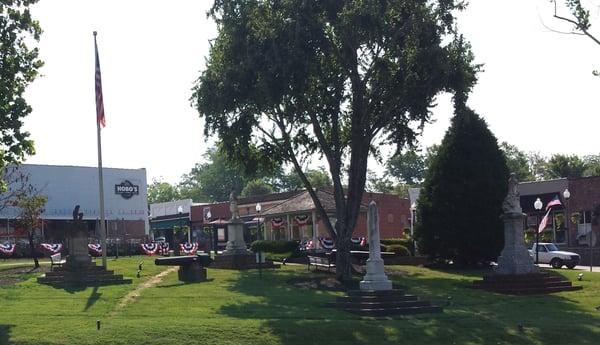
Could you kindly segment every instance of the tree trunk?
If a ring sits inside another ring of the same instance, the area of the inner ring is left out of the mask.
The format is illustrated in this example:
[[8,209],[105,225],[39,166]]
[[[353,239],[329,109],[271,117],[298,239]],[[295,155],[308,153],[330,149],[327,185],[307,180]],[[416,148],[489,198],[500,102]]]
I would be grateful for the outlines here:
[[[352,271],[350,251],[350,244],[351,230],[350,232],[345,229],[337,229],[338,233],[336,244],[337,253],[336,256],[336,279],[343,283],[347,283],[351,281],[352,277]],[[340,223],[336,224],[336,228],[338,228],[338,225]]]
[[36,269],[40,267],[37,256],[36,255],[33,240],[33,231],[29,231],[28,236],[30,250],[30,254],[32,257],[34,261],[34,268]]

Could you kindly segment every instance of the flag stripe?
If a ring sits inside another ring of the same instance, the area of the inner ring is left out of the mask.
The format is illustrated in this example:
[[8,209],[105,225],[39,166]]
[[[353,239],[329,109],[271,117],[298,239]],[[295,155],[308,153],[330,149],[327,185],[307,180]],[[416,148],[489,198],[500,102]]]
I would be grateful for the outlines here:
[[538,232],[539,233],[543,232],[547,225],[549,213],[550,213],[550,211],[549,209],[543,218],[539,225]]
[[100,67],[98,50],[96,40],[94,36],[95,52],[95,86],[96,104],[97,122],[104,128],[106,124],[105,122],[105,118],[103,102],[101,75]]

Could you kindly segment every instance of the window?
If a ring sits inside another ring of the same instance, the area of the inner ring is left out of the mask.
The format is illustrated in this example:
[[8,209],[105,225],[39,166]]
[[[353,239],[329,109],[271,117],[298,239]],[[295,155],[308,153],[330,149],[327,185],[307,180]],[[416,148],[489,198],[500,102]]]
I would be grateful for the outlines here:
[[390,213],[390,214],[387,215],[387,222],[389,223],[393,223],[394,221],[394,215]]

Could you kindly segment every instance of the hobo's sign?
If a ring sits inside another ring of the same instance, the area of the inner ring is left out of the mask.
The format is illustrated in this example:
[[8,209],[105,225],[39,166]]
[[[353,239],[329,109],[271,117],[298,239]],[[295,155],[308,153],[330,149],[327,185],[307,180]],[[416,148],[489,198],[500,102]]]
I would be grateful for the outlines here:
[[132,197],[134,195],[138,195],[139,193],[139,186],[137,185],[133,185],[130,181],[126,180],[125,179],[122,183],[115,185],[115,194],[121,195],[123,198],[128,199]]

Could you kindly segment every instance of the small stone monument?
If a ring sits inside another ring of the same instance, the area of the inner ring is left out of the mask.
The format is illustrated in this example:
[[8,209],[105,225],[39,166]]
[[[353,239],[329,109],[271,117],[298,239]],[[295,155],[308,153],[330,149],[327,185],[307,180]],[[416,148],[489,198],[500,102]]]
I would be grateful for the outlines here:
[[106,270],[101,266],[97,266],[92,261],[88,251],[88,228],[87,223],[83,221],[83,213],[79,212],[80,206],[76,205],[73,211],[73,220],[66,223],[66,228],[68,248],[68,255],[64,266],[47,273],[43,276],[38,278],[38,282],[56,287],[89,286],[109,285],[118,284],[127,284],[132,283],[132,279],[124,279],[122,275],[116,274],[111,270]]
[[387,277],[384,270],[384,263],[381,257],[379,228],[378,209],[375,202],[372,200],[368,207],[367,221],[369,248],[369,258],[366,263],[366,274],[363,279],[359,284],[361,290],[392,290],[392,282]]
[[244,238],[243,228],[244,224],[239,216],[238,205],[238,200],[233,190],[230,195],[230,206],[231,218],[228,225],[228,240],[225,251],[224,250],[223,255],[245,255],[249,254],[246,245]]
[[524,215],[520,206],[520,202],[518,188],[518,182],[514,173],[511,173],[508,184],[508,192],[503,204],[503,215],[501,216],[504,222],[504,247],[498,260],[498,265],[495,270],[495,274],[526,274],[538,272],[538,268],[534,265],[534,262],[525,246],[524,240],[523,221]]

